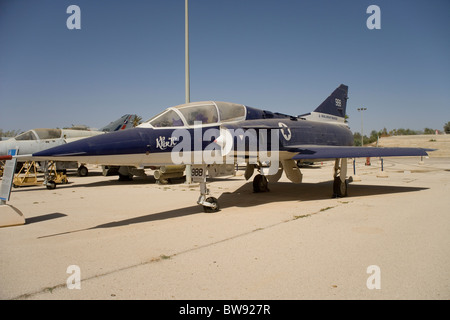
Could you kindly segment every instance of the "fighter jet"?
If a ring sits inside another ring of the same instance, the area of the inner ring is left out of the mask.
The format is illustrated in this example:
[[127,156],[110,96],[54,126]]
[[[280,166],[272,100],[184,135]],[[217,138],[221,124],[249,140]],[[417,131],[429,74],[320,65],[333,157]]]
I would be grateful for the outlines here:
[[[127,114],[114,121],[98,130],[91,130],[86,127],[84,130],[71,128],[72,129],[60,129],[40,128],[29,130],[5,141],[0,141],[0,156],[6,156],[9,149],[16,149],[18,155],[27,155],[72,142],[77,140],[102,134],[108,132],[127,129],[133,127],[133,120],[135,119],[136,115]],[[60,169],[65,168],[78,167],[78,163],[57,163],[57,168]],[[87,169],[83,166],[79,166],[78,171],[81,176],[87,175]]]
[[301,183],[302,175],[299,165],[304,161],[317,161],[334,160],[333,191],[334,196],[342,197],[347,195],[348,180],[346,179],[348,158],[402,156],[426,156],[429,150],[418,148],[391,148],[353,147],[353,135],[345,121],[345,117],[348,95],[348,86],[342,84],[312,112],[298,116],[285,115],[234,103],[215,101],[201,101],[170,107],[133,129],[89,138],[74,142],[33,154],[33,157],[54,160],[66,160],[95,164],[143,167],[180,164],[189,165],[193,182],[198,182],[200,186],[200,196],[197,202],[207,212],[219,211],[218,199],[210,196],[206,184],[206,176],[214,177],[236,163],[246,162],[245,178],[248,180],[253,174],[255,169],[260,172],[253,179],[253,188],[255,192],[268,192],[268,182],[278,181],[284,171],[289,180],[295,183]]

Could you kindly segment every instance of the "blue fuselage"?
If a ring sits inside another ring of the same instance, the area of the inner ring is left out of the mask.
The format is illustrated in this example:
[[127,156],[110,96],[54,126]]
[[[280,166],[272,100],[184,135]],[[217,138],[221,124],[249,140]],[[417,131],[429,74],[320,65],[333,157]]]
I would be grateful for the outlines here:
[[[175,129],[171,128],[137,128],[107,134],[77,141],[34,154],[34,156],[63,161],[76,161],[95,164],[118,165],[132,165],[137,166],[173,164],[170,155],[174,150],[181,143],[185,143],[181,151],[202,151],[208,148],[214,148],[215,141],[220,134],[221,126],[209,126],[207,127]],[[267,149],[271,147],[270,132],[277,132],[279,140],[278,150],[289,152],[292,147],[302,145],[314,145],[351,146],[353,142],[353,137],[350,130],[344,125],[315,122],[315,121],[283,119],[267,119],[249,120],[222,125],[222,129],[235,130],[245,133],[251,131],[256,132],[257,148],[261,147],[258,134],[263,130],[267,130],[268,143]],[[185,138],[178,136],[177,131],[187,134],[190,141],[184,141]],[[246,143],[246,151],[250,148]]]

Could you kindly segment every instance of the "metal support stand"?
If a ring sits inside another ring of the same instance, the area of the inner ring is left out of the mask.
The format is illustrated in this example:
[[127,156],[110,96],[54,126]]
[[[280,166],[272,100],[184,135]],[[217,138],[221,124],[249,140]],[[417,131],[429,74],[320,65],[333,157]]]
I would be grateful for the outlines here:
[[356,160],[354,157],[353,162],[353,176],[349,178],[352,179],[349,181],[354,182],[361,181],[361,178],[357,175],[356,174]]
[[383,158],[380,158],[381,162],[381,171],[378,175],[377,173],[377,177],[382,178],[387,178],[388,176],[386,172],[384,170],[384,163]]
[[43,185],[46,186],[47,186],[50,179],[49,178],[49,164],[47,160],[45,161],[43,161],[44,173],[44,178]]
[[0,227],[12,226],[25,224],[25,220],[24,216],[21,211],[16,208],[12,206],[7,204],[8,199],[9,201],[13,180],[17,159],[15,158],[5,161],[5,170],[2,181],[0,187]]
[[421,156],[421,160],[419,161],[419,165],[423,165],[424,163],[423,156]]

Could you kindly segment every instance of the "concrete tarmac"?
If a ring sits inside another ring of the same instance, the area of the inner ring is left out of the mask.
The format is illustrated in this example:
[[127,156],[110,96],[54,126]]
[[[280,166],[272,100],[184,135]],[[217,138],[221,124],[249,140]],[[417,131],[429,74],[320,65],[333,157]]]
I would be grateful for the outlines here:
[[[364,166],[365,159],[356,160],[356,173],[362,181],[349,184],[349,197],[332,199],[332,162],[319,163],[302,170],[304,176],[302,184],[292,184],[283,176],[279,182],[269,184],[270,193],[252,193],[252,181],[245,181],[242,170],[234,177],[213,179],[208,185],[212,195],[219,199],[221,212],[205,213],[196,203],[199,193],[198,186],[181,184],[157,185],[151,176],[128,182],[117,181],[117,177],[103,177],[98,169],[90,168],[91,175],[83,178],[69,175],[69,184],[57,186],[56,190],[48,190],[42,186],[15,188],[9,203],[21,210],[27,220],[25,225],[0,228],[0,299],[289,299],[450,299],[450,158],[430,158],[419,164],[420,157],[406,158],[385,158],[383,167],[387,177],[379,178],[380,162],[372,158],[371,166]],[[353,175],[352,161],[349,161],[349,176]]]

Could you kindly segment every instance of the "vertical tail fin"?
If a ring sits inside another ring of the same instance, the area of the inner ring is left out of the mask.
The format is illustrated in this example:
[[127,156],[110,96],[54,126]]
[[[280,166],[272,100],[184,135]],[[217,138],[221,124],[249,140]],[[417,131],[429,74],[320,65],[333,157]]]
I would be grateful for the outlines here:
[[133,123],[135,118],[136,118],[136,115],[134,115],[126,114],[117,120],[104,127],[100,129],[100,131],[109,132],[123,130],[128,129],[133,127]]
[[346,108],[348,97],[348,86],[342,84],[334,90],[332,94],[328,97],[310,114],[305,117],[310,120],[323,121],[345,122]]

